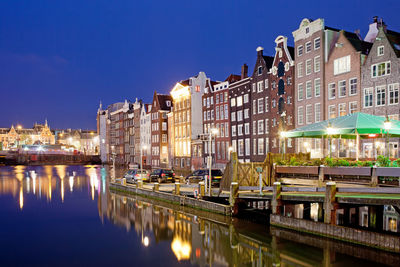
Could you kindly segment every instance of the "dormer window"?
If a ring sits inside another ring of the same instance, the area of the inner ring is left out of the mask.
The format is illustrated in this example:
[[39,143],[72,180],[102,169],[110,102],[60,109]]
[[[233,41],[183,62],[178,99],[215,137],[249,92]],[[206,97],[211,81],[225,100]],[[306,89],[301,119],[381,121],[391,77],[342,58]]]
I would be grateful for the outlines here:
[[309,32],[309,27],[307,27],[306,30],[306,34],[310,33]]
[[258,69],[258,75],[261,75],[262,73],[262,66],[259,66]]
[[171,101],[166,101],[167,108],[168,107],[172,106],[171,105]]
[[379,56],[383,56],[384,54],[384,46],[378,46],[377,51],[377,55]]

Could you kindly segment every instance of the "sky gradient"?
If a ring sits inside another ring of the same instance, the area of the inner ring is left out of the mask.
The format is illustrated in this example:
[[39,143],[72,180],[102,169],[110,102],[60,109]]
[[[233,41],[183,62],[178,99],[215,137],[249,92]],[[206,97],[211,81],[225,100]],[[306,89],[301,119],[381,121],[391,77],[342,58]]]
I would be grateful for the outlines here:
[[265,55],[274,55],[274,39],[279,35],[289,36],[289,45],[293,44],[292,32],[297,28],[303,18],[324,18],[327,26],[352,31],[360,28],[363,38],[374,15],[382,17],[391,30],[400,31],[400,20],[398,16],[400,1],[396,0],[375,1],[365,0],[330,1],[328,6],[326,1],[209,0],[197,1],[186,0],[156,1],[80,1],[71,0],[65,1],[21,1],[3,0],[0,4],[0,128],[19,123],[26,127],[32,127],[34,122],[42,122],[47,118],[52,128],[71,128],[94,129],[96,125],[96,113],[100,99],[104,106],[127,99],[133,100],[137,97],[147,102],[151,101],[154,90],[167,94],[176,82],[203,71],[214,80],[223,80],[231,73],[239,74],[241,65],[246,62],[249,66],[249,72],[253,71],[257,46],[263,46]]

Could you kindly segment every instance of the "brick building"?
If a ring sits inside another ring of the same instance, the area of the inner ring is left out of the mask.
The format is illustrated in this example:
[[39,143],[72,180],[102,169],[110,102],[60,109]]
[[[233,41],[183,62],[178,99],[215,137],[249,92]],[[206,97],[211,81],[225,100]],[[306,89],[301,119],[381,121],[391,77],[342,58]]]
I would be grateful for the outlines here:
[[[260,162],[264,161],[266,153],[269,151],[269,136],[268,132],[269,126],[269,103],[270,99],[269,82],[268,80],[269,76],[268,72],[272,66],[273,61],[273,57],[263,55],[263,48],[261,47],[256,48],[257,54],[257,58],[253,73],[251,77],[251,94],[243,94],[243,103],[252,103],[249,108],[245,108],[243,111],[243,119],[245,120],[249,119],[251,123],[244,123],[244,135],[250,135],[250,139],[252,144],[250,161],[255,162]],[[237,114],[237,119],[239,118],[239,114]]]
[[276,45],[275,50],[275,55],[273,60],[272,67],[269,72],[269,82],[270,86],[269,95],[269,102],[265,107],[265,112],[271,115],[269,119],[270,125],[269,129],[267,122],[265,131],[269,133],[270,143],[269,141],[270,147],[269,151],[273,153],[280,153],[284,152],[289,153],[295,153],[293,140],[289,138],[287,139],[281,137],[281,132],[287,131],[294,128],[294,94],[295,96],[294,87],[295,66],[294,61],[294,48],[287,45],[287,37],[283,36],[278,36],[275,40]]
[[152,167],[164,167],[164,168],[168,166],[168,120],[167,113],[171,111],[172,105],[172,97],[169,95],[158,94],[157,92],[154,92],[151,111],[151,163]]

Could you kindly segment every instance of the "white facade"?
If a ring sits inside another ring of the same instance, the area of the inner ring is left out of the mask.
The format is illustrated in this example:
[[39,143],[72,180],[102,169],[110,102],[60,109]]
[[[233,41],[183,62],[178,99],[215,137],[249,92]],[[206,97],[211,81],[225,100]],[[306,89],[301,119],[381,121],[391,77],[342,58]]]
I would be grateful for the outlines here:
[[[140,146],[143,150],[143,156],[147,156],[147,164],[151,164],[151,111],[152,105],[148,105],[144,104],[142,107],[140,117]],[[146,109],[147,106],[147,111]]]
[[108,149],[107,142],[108,142],[107,137],[107,126],[108,110],[102,110],[102,105],[100,102],[100,106],[98,110],[98,132],[99,140],[100,154],[101,162],[105,163],[107,160]]

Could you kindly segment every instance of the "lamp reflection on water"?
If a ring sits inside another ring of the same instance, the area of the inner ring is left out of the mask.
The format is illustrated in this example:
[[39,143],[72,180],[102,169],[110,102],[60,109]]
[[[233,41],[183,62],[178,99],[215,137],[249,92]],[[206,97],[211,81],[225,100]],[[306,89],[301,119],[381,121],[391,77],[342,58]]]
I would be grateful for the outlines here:
[[186,260],[190,258],[191,249],[191,245],[190,243],[186,241],[182,241],[182,240],[180,237],[176,236],[173,240],[171,244],[171,248],[176,257],[177,257],[178,261],[182,260]]

